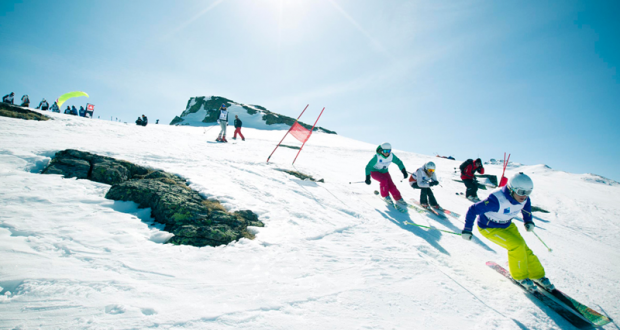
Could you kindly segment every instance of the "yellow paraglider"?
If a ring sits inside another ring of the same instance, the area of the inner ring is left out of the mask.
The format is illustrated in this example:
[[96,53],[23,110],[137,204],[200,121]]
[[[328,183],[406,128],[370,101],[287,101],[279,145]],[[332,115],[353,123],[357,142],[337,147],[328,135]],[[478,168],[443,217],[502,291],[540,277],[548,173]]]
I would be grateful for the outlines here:
[[60,108],[64,102],[71,98],[83,96],[89,97],[90,96],[86,93],[81,91],[73,91],[75,92],[70,92],[62,95],[58,98],[57,103],[58,107]]

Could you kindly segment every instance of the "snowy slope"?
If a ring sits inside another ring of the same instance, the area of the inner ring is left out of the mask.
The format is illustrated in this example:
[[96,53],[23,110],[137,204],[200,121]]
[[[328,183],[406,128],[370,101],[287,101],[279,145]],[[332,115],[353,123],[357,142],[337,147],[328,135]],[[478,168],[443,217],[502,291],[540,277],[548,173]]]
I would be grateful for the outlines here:
[[[56,120],[40,122],[0,118],[0,329],[109,329],[152,328],[177,329],[571,329],[571,324],[484,265],[488,259],[505,264],[506,252],[483,238],[467,242],[458,236],[403,224],[407,221],[460,232],[462,224],[459,220],[441,221],[416,213],[402,214],[389,209],[372,192],[378,185],[350,184],[364,179],[364,167],[373,155],[376,146],[332,134],[314,133],[294,165],[299,172],[326,179],[324,184],[302,181],[275,169],[293,169],[290,164],[298,150],[279,148],[267,164],[266,159],[285,131],[244,128],[245,142],[223,144],[213,143],[217,133],[200,127],[153,125],[147,127],[47,113]],[[554,251],[550,252],[517,222],[530,247],[540,258],[554,284],[577,299],[614,318],[620,317],[620,240],[620,187],[585,180],[583,175],[554,171],[543,166],[524,166],[509,169],[508,175],[521,170],[534,178],[533,204],[552,212],[536,214],[537,233]],[[252,209],[267,226],[256,229],[256,240],[242,240],[227,246],[199,248],[161,244],[170,236],[153,225],[149,209],[138,209],[134,203],[105,200],[108,185],[38,173],[56,151],[74,148],[162,169],[189,179],[192,188],[209,197],[219,198],[229,210]],[[470,202],[454,194],[464,186],[451,180],[453,170],[460,162],[399,151],[397,142],[386,138],[411,172],[431,158],[437,165],[441,185],[434,189],[440,205],[464,214]],[[394,165],[391,175],[406,199],[420,194],[408,187]],[[487,173],[501,175],[500,165],[487,165]]]

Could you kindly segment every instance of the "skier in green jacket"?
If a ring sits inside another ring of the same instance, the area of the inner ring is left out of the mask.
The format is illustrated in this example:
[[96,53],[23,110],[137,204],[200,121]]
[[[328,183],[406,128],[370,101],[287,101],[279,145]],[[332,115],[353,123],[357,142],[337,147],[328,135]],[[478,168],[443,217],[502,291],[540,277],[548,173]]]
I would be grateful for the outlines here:
[[[407,178],[408,174],[402,161],[395,155],[392,152],[391,144],[386,142],[378,146],[376,150],[376,153],[367,165],[365,169],[366,177],[365,183],[369,185],[371,184],[371,177],[379,182],[380,186],[380,194],[388,204],[391,204],[398,208],[406,208],[407,204],[403,199],[398,189],[392,180],[388,170],[389,165],[393,162],[399,167],[405,178]],[[395,203],[393,203],[390,194],[393,196]]]

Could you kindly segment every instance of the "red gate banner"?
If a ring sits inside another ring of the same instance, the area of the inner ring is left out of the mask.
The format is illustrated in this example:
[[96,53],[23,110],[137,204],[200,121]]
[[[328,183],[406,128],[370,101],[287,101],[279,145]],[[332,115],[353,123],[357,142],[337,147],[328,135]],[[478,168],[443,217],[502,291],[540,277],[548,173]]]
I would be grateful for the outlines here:
[[290,131],[291,135],[292,135],[301,142],[304,143],[308,140],[311,134],[310,130],[309,130],[302,126],[297,122],[295,122],[291,128]]

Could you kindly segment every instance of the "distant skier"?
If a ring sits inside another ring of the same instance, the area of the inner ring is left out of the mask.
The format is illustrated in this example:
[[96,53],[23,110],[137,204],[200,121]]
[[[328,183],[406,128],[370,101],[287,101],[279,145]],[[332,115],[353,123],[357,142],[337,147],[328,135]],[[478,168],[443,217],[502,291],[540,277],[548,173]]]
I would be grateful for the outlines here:
[[80,106],[79,112],[79,116],[81,117],[85,117],[86,113],[86,111],[83,106]]
[[[378,146],[376,150],[376,153],[366,166],[365,170],[366,176],[365,183],[370,186],[371,182],[371,177],[380,183],[380,194],[388,204],[391,204],[400,209],[406,208],[407,204],[403,199],[399,191],[393,182],[388,169],[389,165],[393,162],[397,165],[406,179],[408,176],[405,167],[400,159],[395,155],[392,152],[391,144],[386,142]],[[393,203],[390,194],[392,195],[396,203]]]
[[60,113],[60,110],[58,106],[57,102],[54,102],[52,105],[50,110],[53,112]]
[[71,110],[70,106],[66,106],[68,107],[64,110],[64,114],[69,114],[69,115],[71,114]]
[[143,126],[147,126],[148,122],[148,119],[143,113],[142,117],[142,121],[141,125]]
[[502,247],[508,250],[508,259],[511,276],[528,290],[535,289],[536,285],[532,281],[536,282],[548,290],[555,288],[545,276],[545,271],[538,258],[529,248],[520,234],[512,219],[521,213],[523,217],[525,229],[529,232],[533,232],[535,227],[532,219],[530,195],[533,189],[533,182],[530,177],[522,173],[518,173],[511,178],[506,186],[494,192],[486,199],[470,206],[466,216],[465,224],[461,237],[466,240],[471,240],[473,226],[477,216],[478,229],[481,235]]
[[483,175],[485,171],[480,158],[478,158],[474,161],[469,159],[462,163],[459,168],[461,172],[461,179],[466,187],[466,193],[465,197],[471,201],[475,202],[479,202],[480,200],[477,195],[478,185],[477,181],[475,178],[475,172],[478,172]]
[[233,140],[237,140],[236,139],[237,134],[239,134],[243,141],[245,141],[245,139],[242,133],[241,132],[242,122],[238,117],[238,115],[235,115],[234,125],[235,129],[234,133]]
[[136,121],[135,120],[136,125],[140,126],[144,126],[142,124],[142,118],[139,116]]
[[416,170],[409,178],[409,184],[415,189],[421,189],[420,199],[420,203],[422,207],[427,208],[429,207],[429,201],[432,207],[436,209],[441,209],[437,202],[431,189],[431,187],[439,184],[437,177],[435,173],[436,167],[435,162],[429,161],[421,167]]
[[14,104],[14,92],[10,92],[12,93],[6,95],[2,98],[2,102],[10,104]]
[[36,109],[47,110],[48,110],[49,106],[49,104],[46,100],[44,97]]
[[21,99],[22,101],[21,105],[19,106],[25,107],[29,107],[30,103],[29,96],[27,95],[23,95]]
[[222,104],[222,105],[219,110],[219,114],[217,122],[220,124],[221,130],[216,141],[219,142],[227,142],[226,137],[225,139],[226,132],[226,128],[228,124],[228,111],[226,105],[227,104]]

